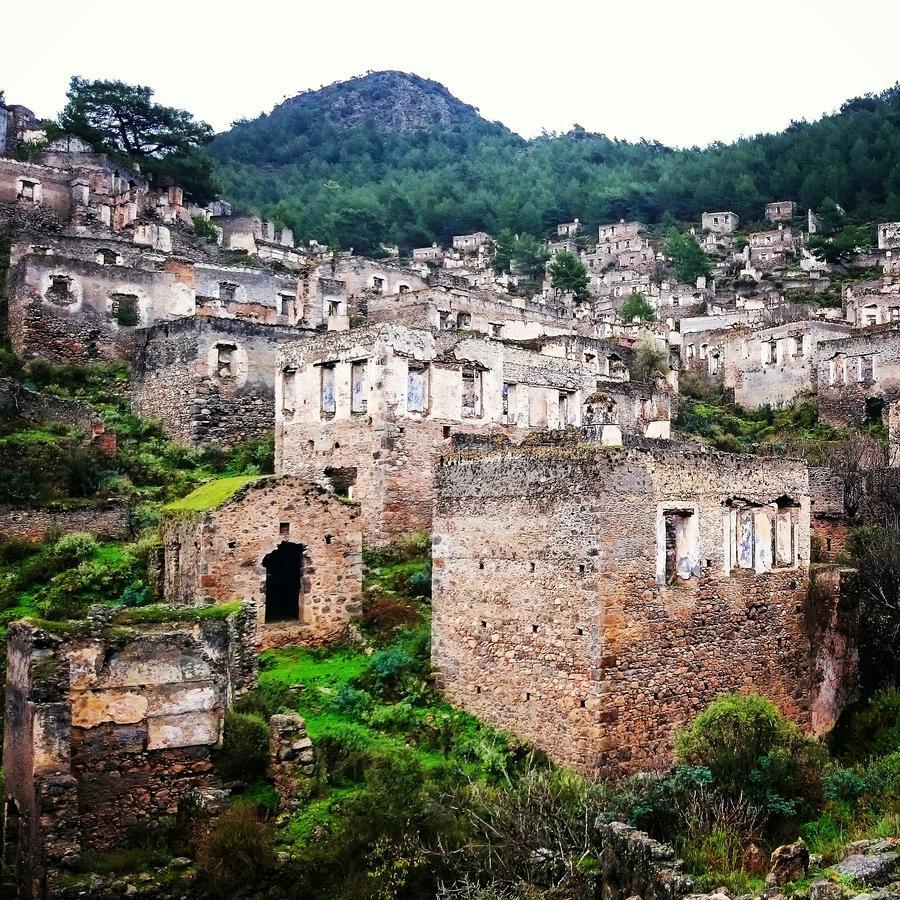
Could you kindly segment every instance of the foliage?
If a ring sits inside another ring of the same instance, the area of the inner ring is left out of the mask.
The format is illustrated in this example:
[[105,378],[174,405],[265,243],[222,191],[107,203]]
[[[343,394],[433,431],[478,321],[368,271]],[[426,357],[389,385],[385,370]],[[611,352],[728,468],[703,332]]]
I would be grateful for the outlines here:
[[579,258],[569,251],[561,251],[551,261],[548,269],[551,280],[551,285],[556,291],[572,293],[576,300],[582,300],[587,297],[589,278],[587,270]]
[[153,100],[153,90],[147,86],[131,85],[115,80],[89,80],[73,75],[67,94],[67,102],[57,121],[58,132],[78,136],[97,150],[121,159],[141,162],[145,174],[155,175],[157,179],[172,178],[182,184],[199,204],[215,197],[216,189],[212,179],[212,164],[199,150],[212,138],[212,129],[208,124],[196,120],[187,111],[162,105]]
[[668,372],[669,364],[668,354],[665,350],[654,345],[647,341],[642,341],[637,347],[630,363],[629,370],[631,379],[637,382],[651,382],[655,377],[663,376]]
[[200,239],[203,239],[215,243],[218,239],[219,232],[216,226],[207,218],[201,215],[197,215],[192,217],[196,236]]
[[387,129],[375,119],[339,121],[340,97],[348,90],[358,90],[358,81],[297,97],[250,121],[239,122],[210,145],[228,196],[238,203],[284,219],[300,240],[323,236],[328,218],[343,209],[370,209],[381,223],[378,239],[406,248],[449,243],[452,235],[480,229],[496,234],[507,228],[511,234],[542,234],[577,215],[588,229],[624,218],[656,223],[667,213],[680,221],[697,221],[702,210],[732,208],[746,221],[756,220],[766,199],[779,196],[796,198],[801,208],[819,209],[830,196],[856,221],[892,221],[900,218],[900,87],[850,100],[839,111],[816,122],[796,121],[781,133],[760,135],[704,148],[671,149],[652,141],[630,143],[576,129],[568,134],[545,134],[527,142],[498,124],[486,122],[472,111],[447,128]]
[[247,782],[251,782],[264,775],[268,758],[270,733],[268,724],[258,715],[230,710],[225,715],[223,744],[216,757],[217,768],[227,777]]
[[710,277],[712,270],[710,260],[693,235],[681,233],[673,226],[667,234],[665,249],[666,254],[672,258],[678,280],[685,283],[692,284],[700,277]]
[[710,770],[716,785],[727,798],[744,794],[769,815],[791,818],[819,799],[821,789],[819,767],[823,758],[819,748],[793,725],[785,720],[771,702],[757,695],[724,694],[706,708],[676,739],[676,757],[679,762],[704,766]]
[[638,292],[632,292],[623,304],[620,315],[623,322],[630,323],[636,318],[647,322],[654,321],[656,317],[654,309],[642,294]]
[[541,242],[531,234],[523,233],[516,238],[512,247],[511,260],[513,270],[518,274],[530,279],[534,279],[543,275],[549,255]]
[[231,808],[224,813],[200,848],[198,855],[198,863],[202,883],[212,896],[225,897],[241,897],[255,894],[263,885],[275,866],[272,834],[270,828],[260,820],[252,807],[246,803]]
[[874,757],[886,755],[900,749],[900,690],[894,689],[881,691],[871,698],[865,706],[850,711],[839,725],[835,735],[839,755],[845,763],[863,763]]

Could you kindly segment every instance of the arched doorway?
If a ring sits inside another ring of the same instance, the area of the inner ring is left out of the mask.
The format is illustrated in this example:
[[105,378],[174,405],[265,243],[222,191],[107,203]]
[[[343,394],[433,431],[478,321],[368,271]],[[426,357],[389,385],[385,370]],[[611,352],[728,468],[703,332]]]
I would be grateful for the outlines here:
[[298,621],[301,617],[301,600],[303,569],[303,545],[291,542],[282,542],[277,548],[264,557],[263,564],[266,572],[265,585],[265,622]]

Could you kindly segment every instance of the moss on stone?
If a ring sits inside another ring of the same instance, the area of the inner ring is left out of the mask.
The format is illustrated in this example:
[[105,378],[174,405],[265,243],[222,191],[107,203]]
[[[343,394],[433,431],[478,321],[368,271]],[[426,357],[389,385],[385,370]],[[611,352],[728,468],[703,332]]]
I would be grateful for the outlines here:
[[217,604],[202,606],[174,607],[166,605],[155,605],[125,610],[119,613],[114,620],[116,625],[131,625],[188,621],[223,620],[240,611],[242,605],[239,600],[224,604]]
[[163,507],[163,515],[173,514],[178,515],[198,513],[217,508],[227,501],[244,486],[254,481],[258,480],[259,476],[231,476],[213,480],[203,485],[181,499],[172,502]]

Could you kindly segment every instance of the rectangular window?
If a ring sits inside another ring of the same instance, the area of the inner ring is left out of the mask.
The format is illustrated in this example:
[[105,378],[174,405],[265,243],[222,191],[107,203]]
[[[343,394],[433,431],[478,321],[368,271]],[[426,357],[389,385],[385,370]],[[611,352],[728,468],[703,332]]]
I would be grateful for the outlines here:
[[285,369],[282,374],[282,409],[283,415],[287,417],[292,416],[295,410],[296,402],[296,370],[290,369]]
[[457,313],[457,329],[464,329],[470,327],[471,323],[471,314],[463,312]]
[[858,358],[858,382],[864,382],[871,381],[873,377],[873,357],[869,356],[863,356]]
[[511,413],[511,395],[515,386],[510,383],[504,383],[502,389],[502,415],[505,423],[509,424],[515,422],[515,415]]
[[291,295],[283,294],[279,296],[279,315],[283,317],[291,317],[293,310],[293,298]]
[[561,429],[565,428],[568,423],[569,413],[569,399],[568,394],[564,392],[560,392],[558,396],[558,427]]
[[351,411],[354,413],[365,413],[367,408],[366,372],[367,362],[364,360],[351,363]]
[[235,376],[234,367],[236,346],[232,344],[218,344],[215,346],[216,362],[216,374],[222,378],[229,378]]
[[428,370],[426,366],[410,364],[407,379],[407,412],[426,413],[428,408]]
[[340,313],[340,301],[329,301],[328,306],[328,316],[331,317],[338,316]]
[[755,544],[755,534],[754,509],[742,509],[737,514],[736,547],[735,559],[737,567],[750,569],[754,568]]
[[320,367],[321,377],[321,412],[324,417],[333,417],[336,412],[335,385],[335,368],[333,364],[331,365],[324,365]]
[[440,330],[452,330],[454,324],[450,317],[449,311],[439,311],[439,324]]
[[236,292],[238,286],[236,284],[225,282],[221,282],[219,286],[219,299],[223,302],[230,302],[235,300]]
[[502,337],[503,331],[503,325],[500,323],[491,323],[491,332],[492,336],[498,338]]
[[785,509],[777,511],[775,522],[775,546],[774,558],[776,566],[793,566],[795,562],[793,521],[790,509]]
[[696,574],[699,568],[699,537],[697,517],[692,510],[664,510],[663,516],[665,547],[665,583],[671,583],[676,577],[685,580]]
[[383,292],[384,287],[385,283],[385,279],[381,277],[375,276],[373,278],[373,289],[379,292]]
[[481,417],[482,413],[482,372],[470,366],[466,366],[461,371],[462,382],[462,417],[467,418]]

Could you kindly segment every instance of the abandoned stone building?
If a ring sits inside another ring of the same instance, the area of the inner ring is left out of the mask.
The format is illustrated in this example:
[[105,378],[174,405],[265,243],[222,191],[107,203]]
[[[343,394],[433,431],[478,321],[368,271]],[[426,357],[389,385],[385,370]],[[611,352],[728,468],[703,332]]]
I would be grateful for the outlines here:
[[566,223],[561,223],[557,225],[557,236],[561,238],[573,238],[579,234],[581,230],[581,224],[578,218],[575,218],[574,221]]
[[774,223],[788,221],[796,216],[796,203],[793,201],[777,201],[766,204],[765,209],[765,217],[767,221]]
[[229,603],[238,598],[251,604],[256,619],[259,647],[325,643],[345,637],[348,624],[360,615],[362,590],[362,537],[359,506],[329,489],[292,476],[277,478],[233,478],[207,485],[164,510],[160,531],[164,550],[163,592],[167,602],[178,605]]
[[881,421],[886,407],[900,396],[900,324],[890,323],[855,330],[848,336],[837,340],[824,342],[819,345],[819,362],[817,372],[817,393],[820,412],[827,420],[837,423],[858,426]]
[[505,297],[492,292],[468,288],[429,287],[425,289],[387,295],[369,297],[366,303],[366,319],[370,324],[388,322],[441,331],[475,332],[493,337],[515,340],[527,340],[550,335],[562,335],[591,329],[582,328],[568,308],[554,303],[543,303],[524,298]]
[[879,250],[892,250],[900,248],[900,222],[887,222],[879,223],[876,228],[877,246]]
[[861,327],[900,322],[900,285],[889,276],[878,280],[847,285],[843,297],[843,307],[846,320],[856,326]]
[[130,828],[177,812],[181,801],[195,790],[220,786],[210,755],[221,740],[224,713],[234,700],[256,684],[256,657],[253,651],[255,619],[248,607],[236,603],[220,616],[184,617],[172,612],[168,621],[129,624],[128,611],[115,616],[110,609],[77,627],[58,631],[24,621],[9,626],[4,747],[5,803],[5,860],[16,868],[22,897],[32,900],[57,896],[61,876],[77,867],[83,854],[124,848]]
[[729,211],[723,211],[721,212],[703,212],[701,218],[701,227],[703,231],[710,232],[714,234],[730,234],[736,231],[739,225],[739,217],[736,213]]
[[675,394],[663,378],[651,383],[646,383],[607,379],[597,382],[595,390],[584,399],[581,423],[585,426],[600,426],[599,441],[605,446],[620,446],[626,441],[632,445],[636,439],[667,440],[671,439],[671,424],[675,405]]
[[833,562],[844,553],[848,536],[851,530],[851,523],[846,509],[844,480],[834,469],[827,467],[809,467],[811,503],[811,526],[815,551],[812,555],[812,562]]
[[444,256],[444,250],[435,243],[431,247],[416,248],[412,250],[412,259],[414,263],[430,263],[437,264],[441,262]]
[[520,441],[532,430],[564,428],[581,424],[582,401],[604,378],[609,361],[597,355],[589,362],[553,356],[498,341],[384,324],[347,332],[327,334],[282,348],[276,392],[276,472],[344,486],[362,505],[364,543],[381,544],[402,533],[429,526],[432,501],[431,457],[452,433],[505,433]]
[[811,649],[803,613],[809,560],[810,497],[805,463],[694,451],[612,449],[561,440],[556,444],[447,449],[435,467],[435,509],[433,527],[433,661],[440,684],[451,701],[494,724],[535,742],[555,759],[589,773],[659,770],[671,762],[675,733],[721,692],[754,690],[770,698],[789,718],[808,726],[815,702],[810,676]]
[[764,270],[769,270],[786,265],[788,259],[794,256],[802,245],[802,232],[798,232],[791,228],[780,225],[776,230],[749,233],[749,260],[752,265]]
[[715,378],[734,391],[735,402],[747,408],[754,409],[764,405],[781,406],[791,403],[799,393],[816,389],[820,344],[850,335],[852,328],[847,323],[803,320],[769,328],[745,326],[692,332],[683,336],[681,351],[684,368]]
[[476,232],[470,234],[453,236],[452,241],[453,249],[467,253],[476,253],[482,248],[489,244],[491,240],[490,235],[484,232]]
[[237,319],[189,317],[158,324],[141,332],[135,354],[131,390],[132,406],[138,414],[161,424],[172,437],[188,443],[214,443],[227,446],[267,435],[274,426],[275,377],[278,347],[312,331],[290,326],[257,324]]

